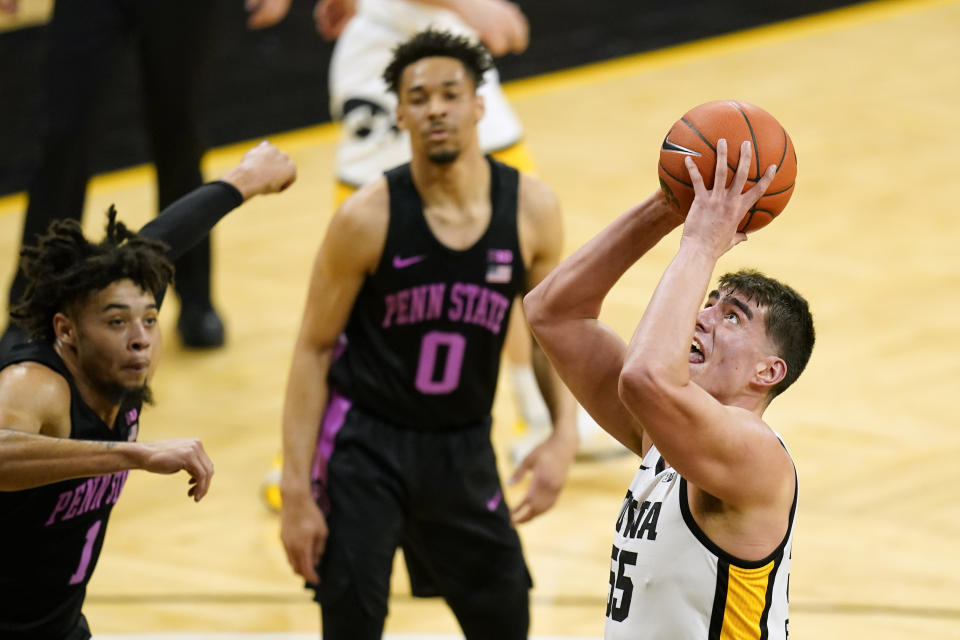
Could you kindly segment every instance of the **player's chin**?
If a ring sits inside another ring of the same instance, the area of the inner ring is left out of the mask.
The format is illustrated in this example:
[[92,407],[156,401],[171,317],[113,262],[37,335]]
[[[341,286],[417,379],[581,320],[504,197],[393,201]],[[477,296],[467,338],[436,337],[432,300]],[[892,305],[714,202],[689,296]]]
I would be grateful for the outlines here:
[[431,149],[428,153],[428,158],[432,163],[442,165],[450,164],[457,160],[459,156],[459,149],[443,148],[437,148],[435,149]]
[[153,404],[153,399],[152,392],[145,379],[133,384],[121,384],[117,385],[117,394],[119,397],[120,403],[132,405]]

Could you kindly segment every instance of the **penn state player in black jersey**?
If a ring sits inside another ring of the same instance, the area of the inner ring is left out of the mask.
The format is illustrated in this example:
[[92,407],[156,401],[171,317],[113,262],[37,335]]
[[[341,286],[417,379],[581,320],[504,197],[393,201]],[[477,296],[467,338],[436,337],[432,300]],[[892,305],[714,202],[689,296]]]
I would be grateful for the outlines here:
[[554,192],[542,183],[483,156],[475,129],[484,109],[475,89],[491,58],[482,46],[446,33],[427,30],[398,47],[383,77],[398,96],[397,121],[411,133],[412,161],[357,192],[336,212],[318,254],[288,384],[284,418],[281,534],[292,568],[317,588],[325,639],[381,637],[386,614],[392,561],[397,548],[402,546],[415,596],[444,596],[468,638],[525,638],[529,627],[528,592],[531,583],[513,523],[529,520],[554,504],[576,450],[575,405],[539,352],[545,396],[550,399],[555,433],[523,460],[519,474],[532,471],[530,488],[511,514],[505,505],[489,436],[490,412],[511,300],[543,278],[557,262],[561,251],[561,217]]
[[75,220],[54,222],[36,246],[24,249],[22,265],[30,281],[21,303],[12,310],[11,318],[29,332],[34,340],[13,347],[0,365],[0,559],[0,639],[83,640],[91,636],[81,610],[88,581],[99,556],[110,511],[118,499],[130,468],[168,474],[183,470],[190,475],[189,495],[199,501],[207,492],[214,469],[199,440],[190,439],[137,443],[141,405],[150,399],[148,384],[160,355],[161,337],[157,318],[163,294],[173,275],[172,261],[206,235],[220,218],[251,196],[279,191],[294,180],[295,169],[287,156],[265,141],[246,154],[242,162],[219,181],[200,187],[169,207],[137,234],[127,231],[111,210],[106,239],[97,245],[86,240]]

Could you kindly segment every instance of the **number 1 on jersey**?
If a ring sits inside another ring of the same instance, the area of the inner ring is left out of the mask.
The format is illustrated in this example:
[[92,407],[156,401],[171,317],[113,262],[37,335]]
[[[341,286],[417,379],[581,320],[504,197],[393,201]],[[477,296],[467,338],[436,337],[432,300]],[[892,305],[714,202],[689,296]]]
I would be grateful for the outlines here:
[[86,534],[86,540],[82,551],[79,565],[74,574],[70,577],[69,584],[73,585],[81,583],[85,579],[92,557],[93,547],[101,527],[102,521],[98,520],[89,528]]
[[[458,387],[460,379],[466,343],[466,338],[461,334],[437,331],[425,333],[422,340],[417,372],[414,386],[422,393],[429,395],[436,395],[450,393]],[[435,376],[438,356],[442,348],[446,355],[442,370],[442,375],[438,381]]]

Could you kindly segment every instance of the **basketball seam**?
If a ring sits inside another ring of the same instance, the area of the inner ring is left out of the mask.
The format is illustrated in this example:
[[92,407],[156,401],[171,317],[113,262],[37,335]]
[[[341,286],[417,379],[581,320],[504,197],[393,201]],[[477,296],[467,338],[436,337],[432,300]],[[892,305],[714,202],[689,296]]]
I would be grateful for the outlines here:
[[669,177],[682,185],[693,188],[693,184],[684,181],[680,178],[671,173],[663,164],[662,162],[659,162],[658,165],[668,177]]
[[785,158],[788,146],[788,135],[784,128],[781,125],[781,129],[784,137],[783,144],[783,151],[781,155],[781,159],[777,165],[777,174],[779,171]]
[[743,117],[750,133],[753,155],[754,155],[753,164],[756,171],[756,177],[752,181],[757,181],[760,179],[761,175],[759,164],[759,151],[754,130],[753,130],[752,125],[747,115],[738,102],[734,101],[728,101]]
[[[716,148],[694,125],[685,118],[681,118],[682,122],[687,125],[690,130],[701,139],[714,154],[716,158]],[[729,159],[727,163],[729,165]]]

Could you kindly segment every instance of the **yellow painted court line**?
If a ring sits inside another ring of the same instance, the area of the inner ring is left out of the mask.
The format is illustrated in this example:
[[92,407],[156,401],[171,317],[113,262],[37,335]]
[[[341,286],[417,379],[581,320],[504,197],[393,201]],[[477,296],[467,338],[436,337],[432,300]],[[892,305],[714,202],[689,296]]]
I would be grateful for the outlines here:
[[831,10],[818,14],[810,15],[641,53],[514,81],[505,85],[506,92],[513,101],[558,90],[584,87],[598,82],[614,80],[646,71],[657,70],[720,55],[754,49],[764,46],[840,30],[942,7],[960,4],[960,0],[878,0],[873,2]]
[[[880,0],[873,2],[842,8],[652,51],[545,74],[507,83],[504,91],[514,101],[554,91],[584,87],[599,82],[614,80],[644,71],[660,69],[700,59],[759,47],[890,19],[900,16],[958,4],[960,0]],[[286,151],[291,152],[319,143],[335,142],[339,126],[335,123],[324,123],[266,137]],[[152,178],[152,165],[144,164],[95,176],[91,181],[90,189],[122,189],[142,184]],[[257,140],[248,140],[210,149],[205,158],[205,165],[224,165],[233,158],[238,159]],[[24,192],[0,197],[0,216],[23,212],[27,203]]]

